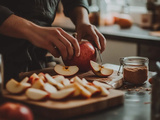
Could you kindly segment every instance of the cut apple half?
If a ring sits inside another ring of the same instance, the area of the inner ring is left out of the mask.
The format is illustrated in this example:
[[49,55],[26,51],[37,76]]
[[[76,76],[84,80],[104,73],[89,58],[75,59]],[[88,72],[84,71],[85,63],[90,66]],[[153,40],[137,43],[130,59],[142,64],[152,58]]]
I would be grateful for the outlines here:
[[28,98],[32,100],[44,100],[48,98],[49,96],[50,95],[46,92],[42,90],[34,88],[28,88],[25,93]]
[[55,72],[60,75],[67,76],[72,76],[76,74],[79,70],[80,69],[76,66],[65,66],[58,64],[54,67]]
[[91,60],[90,63],[92,70],[94,74],[100,77],[106,77],[110,76],[113,72],[113,69],[106,68],[106,67],[99,64]]
[[50,94],[50,98],[56,100],[61,100],[66,98],[74,93],[75,89],[76,88],[66,88],[68,89],[63,89],[58,91],[54,93],[52,93]]
[[31,84],[29,83],[20,83],[13,79],[11,79],[7,82],[6,87],[7,91],[13,94],[19,94],[24,92],[27,88],[31,87]]

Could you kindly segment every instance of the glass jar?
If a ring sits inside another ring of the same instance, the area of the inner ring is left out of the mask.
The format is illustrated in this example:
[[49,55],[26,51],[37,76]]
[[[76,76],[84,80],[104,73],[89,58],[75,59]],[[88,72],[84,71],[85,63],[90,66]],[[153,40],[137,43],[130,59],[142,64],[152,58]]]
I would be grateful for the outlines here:
[[143,84],[148,78],[148,65],[149,61],[148,58],[145,57],[131,56],[129,57],[120,58],[120,64],[121,66],[119,67],[123,66],[123,76],[124,82],[126,82],[138,85],[139,84]]

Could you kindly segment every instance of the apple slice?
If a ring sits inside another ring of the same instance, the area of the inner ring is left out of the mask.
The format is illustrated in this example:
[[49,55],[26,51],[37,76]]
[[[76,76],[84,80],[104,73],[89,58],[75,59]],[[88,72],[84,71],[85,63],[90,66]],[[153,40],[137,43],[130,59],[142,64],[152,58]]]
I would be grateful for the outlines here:
[[69,79],[65,78],[64,80],[63,78],[62,84],[65,86],[69,85],[70,83]]
[[38,75],[39,79],[40,78],[45,82],[46,82],[45,75],[44,73],[40,72]]
[[57,82],[54,78],[47,73],[46,72],[45,76],[48,82],[53,85],[57,87],[59,89],[63,89],[64,87],[61,83]]
[[20,83],[25,83],[29,82],[29,77],[26,77],[23,79],[22,80]]
[[92,94],[91,93],[91,92],[86,89],[86,88],[79,84],[79,83],[76,82],[74,83],[77,88],[81,91],[81,95],[85,97],[86,98],[90,98]]
[[106,67],[99,64],[91,60],[90,63],[92,70],[94,74],[100,77],[106,77],[110,76],[113,72],[113,69],[106,68]]
[[35,73],[33,73],[29,78],[29,83],[33,84],[36,79],[39,79],[39,76]]
[[69,85],[64,86],[63,90],[64,89],[71,88],[75,88],[75,90],[73,94],[73,97],[76,97],[80,95],[81,94],[81,90],[80,92],[79,88],[76,87],[74,83],[70,83]]
[[49,83],[45,83],[43,87],[43,89],[49,93],[53,93],[58,91],[57,90],[54,86]]
[[102,97],[103,96],[107,96],[111,93],[104,87],[100,86],[98,88],[100,89]]
[[101,86],[107,89],[109,89],[113,87],[109,85],[98,81],[93,81],[93,84],[96,86]]
[[56,100],[61,100],[66,98],[74,93],[75,89],[76,88],[66,88],[68,89],[63,89],[58,91],[54,93],[52,93],[50,94],[50,98]]
[[45,82],[41,79],[39,78],[35,80],[31,87],[33,88],[42,89],[43,89],[44,83]]
[[50,84],[55,85],[57,84],[57,82],[53,77],[52,79],[52,75],[51,77],[47,72],[45,75],[45,77]]
[[31,87],[31,84],[29,83],[20,83],[15,80],[16,79],[12,79],[8,81],[6,85],[6,87],[7,91],[13,94],[19,94],[24,92],[27,88]]
[[62,81],[66,78],[62,75],[56,75],[51,77],[53,78],[58,82],[62,83]]
[[74,79],[74,81],[78,83],[84,87],[89,91],[90,91],[92,95],[96,93],[100,92],[99,89],[98,89],[94,86],[89,85],[85,83],[77,76],[75,76]]
[[72,76],[76,74],[79,70],[80,69],[76,66],[65,66],[58,64],[54,67],[55,72],[60,75],[67,76]]
[[37,101],[42,100],[47,100],[45,99],[49,98],[49,94],[46,92],[42,90],[34,88],[28,88],[25,93],[28,98],[32,100],[39,100]]

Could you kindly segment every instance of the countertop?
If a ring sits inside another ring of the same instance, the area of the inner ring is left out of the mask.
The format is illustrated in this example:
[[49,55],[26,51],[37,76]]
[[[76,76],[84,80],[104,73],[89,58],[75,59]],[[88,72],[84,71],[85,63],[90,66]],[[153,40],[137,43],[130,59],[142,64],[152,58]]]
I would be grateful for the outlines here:
[[[151,30],[142,28],[137,25],[132,25],[131,28],[123,29],[122,29],[116,24],[108,26],[97,26],[98,29],[107,39],[118,40],[129,42],[143,43],[156,45],[160,45],[160,37],[155,36],[151,36],[150,34]],[[75,27],[72,22],[71,22],[69,18],[67,18],[62,14],[57,14],[55,20],[52,25],[55,26],[61,27],[68,32],[75,32]]]

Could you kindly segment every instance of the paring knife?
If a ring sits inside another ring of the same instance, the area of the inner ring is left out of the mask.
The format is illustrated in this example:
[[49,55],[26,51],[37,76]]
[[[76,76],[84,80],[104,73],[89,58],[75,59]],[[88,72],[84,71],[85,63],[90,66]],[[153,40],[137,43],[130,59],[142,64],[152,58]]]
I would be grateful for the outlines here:
[[99,55],[100,65],[102,65],[103,64],[103,60],[102,55],[100,51],[101,50],[97,48],[98,53]]

